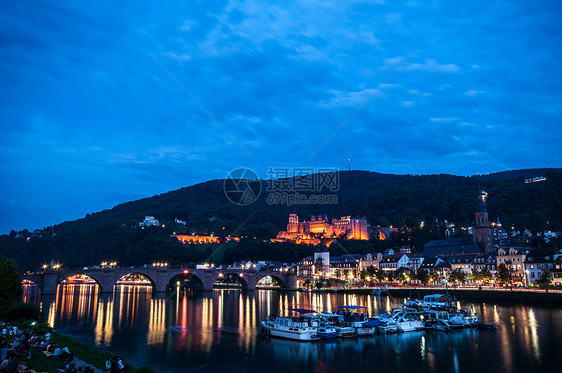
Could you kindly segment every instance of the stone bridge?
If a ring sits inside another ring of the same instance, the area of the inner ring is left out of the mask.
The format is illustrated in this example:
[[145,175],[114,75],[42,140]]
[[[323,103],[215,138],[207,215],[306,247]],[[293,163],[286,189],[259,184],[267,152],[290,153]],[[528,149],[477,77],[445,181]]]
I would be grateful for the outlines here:
[[288,289],[297,289],[297,274],[292,272],[262,270],[258,271],[250,269],[201,269],[169,268],[117,268],[91,269],[63,271],[50,271],[22,274],[20,279],[36,284],[44,295],[55,294],[60,283],[71,276],[80,275],[85,275],[96,281],[100,288],[100,293],[112,293],[117,282],[125,276],[131,274],[141,274],[150,280],[154,292],[164,292],[174,277],[179,276],[195,278],[200,281],[203,291],[212,291],[215,281],[221,276],[232,275],[239,278],[243,290],[253,291],[261,279],[270,276],[278,282],[281,288]]

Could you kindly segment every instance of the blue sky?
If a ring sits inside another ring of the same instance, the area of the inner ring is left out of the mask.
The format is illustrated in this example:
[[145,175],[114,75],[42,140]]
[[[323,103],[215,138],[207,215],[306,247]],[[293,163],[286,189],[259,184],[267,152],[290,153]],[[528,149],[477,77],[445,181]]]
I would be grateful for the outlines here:
[[287,1],[273,2],[261,1],[169,1],[163,6],[143,2],[7,1],[0,2],[0,172],[4,181],[0,184],[0,234],[25,228],[34,229],[70,220],[119,204],[212,179],[222,179],[234,167],[250,167],[265,178],[268,167],[345,167],[349,157],[353,168],[388,173],[445,173],[468,175],[521,168],[562,166],[561,144],[562,50],[561,1]]

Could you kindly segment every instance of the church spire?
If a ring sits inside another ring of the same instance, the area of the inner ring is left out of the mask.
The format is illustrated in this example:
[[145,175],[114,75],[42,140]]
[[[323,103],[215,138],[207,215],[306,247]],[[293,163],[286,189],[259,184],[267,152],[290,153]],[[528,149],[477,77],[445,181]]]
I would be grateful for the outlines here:
[[478,202],[477,207],[477,212],[487,212],[486,205],[486,201],[487,193],[482,191],[482,190],[479,184]]

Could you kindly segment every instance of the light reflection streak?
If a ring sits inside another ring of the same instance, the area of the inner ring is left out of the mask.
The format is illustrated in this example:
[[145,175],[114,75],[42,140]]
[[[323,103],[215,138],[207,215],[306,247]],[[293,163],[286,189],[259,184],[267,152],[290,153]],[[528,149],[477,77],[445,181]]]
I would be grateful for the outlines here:
[[531,331],[531,344],[533,352],[534,358],[538,361],[540,361],[540,349],[538,336],[537,332],[537,328],[538,326],[534,311],[531,308],[528,313],[529,319],[529,320],[528,324]]
[[163,344],[165,332],[166,332],[165,315],[165,299],[150,299],[150,311],[148,328],[147,339],[147,345],[152,346],[159,346]]

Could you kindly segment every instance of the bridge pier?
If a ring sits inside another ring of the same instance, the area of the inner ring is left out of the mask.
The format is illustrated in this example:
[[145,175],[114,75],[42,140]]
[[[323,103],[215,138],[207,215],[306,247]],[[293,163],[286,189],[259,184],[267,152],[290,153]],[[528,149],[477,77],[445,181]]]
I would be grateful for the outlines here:
[[42,294],[47,295],[55,295],[57,291],[57,287],[59,283],[58,274],[56,273],[46,273],[43,277],[42,286],[38,284],[42,292]]

